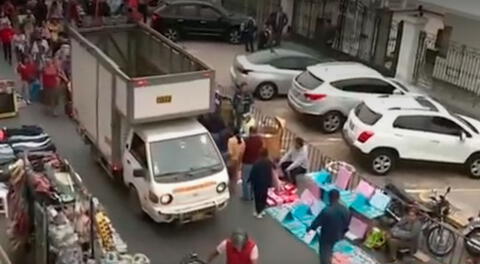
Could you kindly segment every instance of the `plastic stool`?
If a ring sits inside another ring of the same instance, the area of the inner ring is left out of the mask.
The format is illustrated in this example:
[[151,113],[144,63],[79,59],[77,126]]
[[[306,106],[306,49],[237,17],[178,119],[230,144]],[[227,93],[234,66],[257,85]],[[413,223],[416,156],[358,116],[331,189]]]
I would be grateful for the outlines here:
[[8,201],[7,203],[8,187],[4,184],[0,183],[0,214],[2,214],[3,213],[8,219]]

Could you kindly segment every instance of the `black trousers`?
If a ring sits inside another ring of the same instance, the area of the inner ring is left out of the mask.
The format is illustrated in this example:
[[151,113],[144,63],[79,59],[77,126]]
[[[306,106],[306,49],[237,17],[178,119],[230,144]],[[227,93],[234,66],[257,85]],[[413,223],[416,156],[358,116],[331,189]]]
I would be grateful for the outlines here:
[[245,46],[246,53],[247,52],[254,52],[254,37],[248,34],[246,34],[244,38]]
[[12,62],[12,46],[10,42],[8,43],[3,43],[3,48],[5,62],[6,60],[10,65]]
[[281,163],[280,166],[282,170],[282,171],[287,178],[288,181],[296,185],[297,181],[297,176],[306,173],[306,169],[302,167],[297,167],[293,168],[290,172],[285,171],[287,170],[287,168],[294,162],[288,161]]
[[148,9],[148,5],[146,4],[139,4],[138,7],[138,12],[142,14],[143,16],[143,22],[146,23],[147,21]]
[[320,260],[320,264],[331,264],[332,262],[333,250],[334,244],[320,243],[319,248]]
[[268,191],[268,189],[259,189],[261,190],[255,189],[255,186],[253,187],[254,193],[255,209],[257,213],[258,214],[262,213],[266,207],[267,203]]

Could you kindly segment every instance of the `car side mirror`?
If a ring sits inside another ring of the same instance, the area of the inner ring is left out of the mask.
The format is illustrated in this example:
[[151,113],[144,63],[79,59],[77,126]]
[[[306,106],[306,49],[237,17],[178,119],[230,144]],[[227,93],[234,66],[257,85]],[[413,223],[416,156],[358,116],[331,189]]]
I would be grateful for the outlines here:
[[145,170],[143,169],[135,169],[133,172],[133,176],[139,178],[145,177]]
[[465,141],[466,139],[466,133],[463,131],[462,130],[459,134],[459,137],[461,141]]
[[395,89],[393,92],[394,95],[403,95],[404,93],[404,92],[398,89]]

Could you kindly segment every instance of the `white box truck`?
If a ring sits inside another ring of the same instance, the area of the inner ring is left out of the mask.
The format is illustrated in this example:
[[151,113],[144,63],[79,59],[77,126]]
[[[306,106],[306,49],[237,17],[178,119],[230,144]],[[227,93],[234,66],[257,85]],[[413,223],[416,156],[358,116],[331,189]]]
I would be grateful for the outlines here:
[[129,199],[140,214],[147,213],[155,222],[169,222],[178,221],[182,223],[203,219],[226,207],[230,196],[228,188],[228,176],[225,164],[211,136],[195,117],[210,111],[213,106],[214,71],[197,59],[158,33],[140,23],[88,28],[70,28],[72,56],[72,86],[73,112],[81,133],[91,145],[93,155],[112,177],[118,177],[129,189]]

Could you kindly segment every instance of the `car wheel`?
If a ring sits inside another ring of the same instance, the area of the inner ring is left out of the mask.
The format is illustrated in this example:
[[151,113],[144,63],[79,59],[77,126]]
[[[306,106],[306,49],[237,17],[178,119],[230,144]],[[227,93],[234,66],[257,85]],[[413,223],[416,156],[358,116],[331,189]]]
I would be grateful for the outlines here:
[[255,91],[258,98],[265,101],[273,99],[277,94],[277,88],[275,84],[269,82],[265,83],[259,84]]
[[467,171],[471,178],[480,179],[480,154],[476,154],[472,156],[471,156],[466,163],[466,167],[468,171]]
[[143,210],[141,205],[140,198],[136,189],[134,186],[130,185],[129,190],[129,200],[130,206],[132,210],[136,215],[140,216],[144,216],[145,214]]
[[239,29],[233,28],[235,29],[231,29],[228,34],[228,41],[232,44],[239,44],[241,41],[241,35]]
[[394,152],[390,150],[374,150],[370,155],[370,165],[372,172],[378,175],[385,175],[391,171],[394,168],[396,161],[397,158]]
[[175,42],[179,40],[180,36],[180,35],[179,31],[175,28],[169,27],[170,28],[166,28],[163,33],[168,39]]
[[322,130],[326,133],[333,133],[340,129],[342,125],[343,121],[343,117],[341,113],[334,111],[330,111],[332,112],[328,112],[322,116],[321,121],[321,126]]

